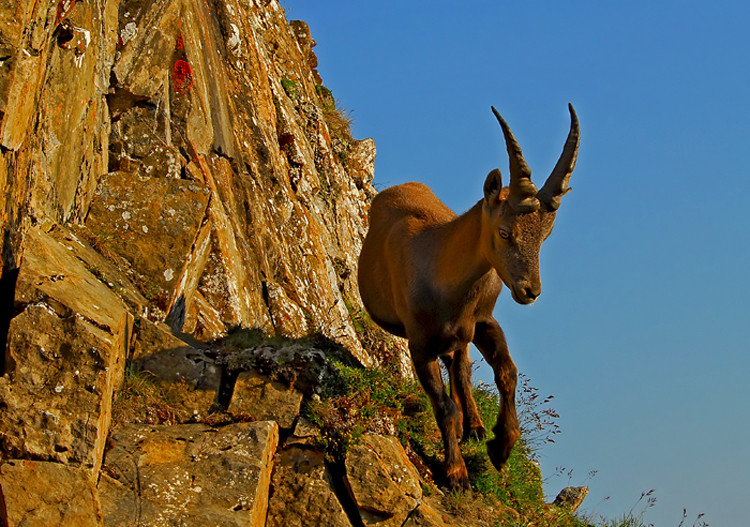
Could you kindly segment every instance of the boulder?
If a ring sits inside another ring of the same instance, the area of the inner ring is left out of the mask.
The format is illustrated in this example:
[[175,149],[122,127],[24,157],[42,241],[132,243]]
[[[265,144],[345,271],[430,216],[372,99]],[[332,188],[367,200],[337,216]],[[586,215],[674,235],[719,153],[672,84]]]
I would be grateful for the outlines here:
[[[16,288],[15,303],[19,310],[28,305],[38,303],[45,303],[65,315],[76,314],[103,330],[117,335],[126,317],[132,325],[132,317],[118,294],[112,290],[108,284],[100,280],[99,273],[86,254],[87,245],[78,239],[72,240],[67,239],[70,234],[65,228],[55,224],[46,224],[28,229],[24,241],[24,252]],[[130,332],[121,336],[125,343],[129,342]]]
[[575,512],[582,504],[589,491],[588,487],[583,486],[579,487],[569,487],[563,488],[554,500],[553,505],[559,507],[563,508],[571,512]]
[[262,527],[265,523],[274,454],[278,441],[278,428],[274,422],[236,423],[216,428],[201,423],[169,426],[127,425],[112,435],[112,446],[106,453],[104,473],[99,489],[105,525],[171,525],[202,526],[209,525]]
[[357,507],[365,525],[390,526],[401,526],[410,514],[419,504],[422,498],[422,491],[418,472],[409,460],[403,448],[397,439],[391,436],[365,435],[358,444],[351,448],[346,457],[346,479]]
[[94,486],[89,473],[83,470],[57,463],[23,460],[8,460],[0,463],[0,524],[9,527],[64,527],[68,526],[85,527],[101,526],[102,517]]
[[335,493],[330,474],[324,462],[324,453],[315,450],[294,446],[277,454],[267,521],[268,527],[301,527],[311,525],[334,527],[350,527],[351,524]]
[[181,303],[183,312],[191,300],[190,291],[182,291],[180,285],[187,277],[188,271],[200,276],[200,257],[190,257],[196,244],[201,226],[205,218],[209,195],[208,189],[201,182],[166,178],[140,176],[123,173],[113,173],[101,178],[85,225],[110,250],[127,260],[137,274],[141,291],[150,302],[155,318],[163,320],[176,304]]

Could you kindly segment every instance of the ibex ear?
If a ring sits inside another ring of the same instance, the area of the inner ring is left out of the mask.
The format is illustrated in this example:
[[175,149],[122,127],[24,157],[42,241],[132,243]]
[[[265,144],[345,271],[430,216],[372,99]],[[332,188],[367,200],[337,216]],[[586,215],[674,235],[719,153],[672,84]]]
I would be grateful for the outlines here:
[[484,196],[487,204],[491,204],[496,201],[502,189],[502,179],[500,170],[496,168],[489,173],[484,184]]

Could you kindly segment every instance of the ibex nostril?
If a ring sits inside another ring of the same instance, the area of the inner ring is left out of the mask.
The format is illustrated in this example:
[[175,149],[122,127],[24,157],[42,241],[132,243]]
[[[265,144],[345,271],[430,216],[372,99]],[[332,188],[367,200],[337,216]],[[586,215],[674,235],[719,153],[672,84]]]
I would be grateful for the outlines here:
[[540,293],[539,291],[534,291],[532,288],[528,287],[524,289],[524,292],[528,299],[535,300],[539,297]]

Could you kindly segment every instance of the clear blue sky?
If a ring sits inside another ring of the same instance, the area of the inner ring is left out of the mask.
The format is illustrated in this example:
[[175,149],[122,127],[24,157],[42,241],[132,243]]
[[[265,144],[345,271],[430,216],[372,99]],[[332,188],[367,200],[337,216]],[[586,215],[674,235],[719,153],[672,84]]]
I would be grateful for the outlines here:
[[[582,140],[578,163],[552,235],[542,248],[543,295],[533,307],[516,305],[505,290],[495,313],[504,328],[516,363],[544,395],[553,393],[563,432],[542,454],[542,471],[549,477],[559,465],[574,470],[573,478],[552,478],[545,487],[549,495],[571,483],[591,486],[585,509],[610,516],[627,512],[644,490],[655,489],[658,503],[644,518],[658,526],[678,526],[684,506],[691,520],[701,512],[712,527],[747,525],[747,501],[750,490],[749,350],[750,242],[746,190],[750,190],[750,3],[739,1],[524,2],[390,1],[372,2],[284,0],[288,18],[306,20],[311,26],[324,82],[353,117],[355,137],[374,137],[378,150],[375,182],[381,188],[411,180],[426,182],[445,203],[460,213],[479,200],[485,175],[497,165],[506,175],[508,163],[499,128],[489,108],[495,104],[512,128],[539,183],[548,175],[562,148],[569,125],[566,103],[574,103],[581,122]],[[478,376],[489,381],[486,365]],[[586,482],[589,470],[599,474]]]

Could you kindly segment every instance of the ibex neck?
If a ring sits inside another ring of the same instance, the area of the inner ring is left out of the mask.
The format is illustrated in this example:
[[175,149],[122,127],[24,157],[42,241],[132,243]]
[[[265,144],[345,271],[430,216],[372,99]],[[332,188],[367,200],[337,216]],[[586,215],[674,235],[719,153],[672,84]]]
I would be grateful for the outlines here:
[[468,289],[473,287],[476,282],[492,269],[491,265],[484,256],[480,247],[482,208],[483,202],[479,201],[474,207],[439,228],[439,234],[443,240],[440,246],[440,252],[437,259],[437,278],[439,283],[453,290]]

